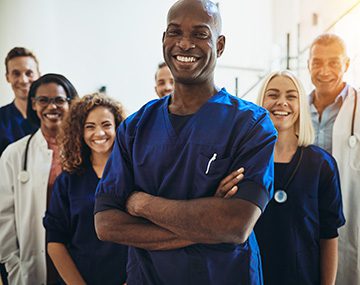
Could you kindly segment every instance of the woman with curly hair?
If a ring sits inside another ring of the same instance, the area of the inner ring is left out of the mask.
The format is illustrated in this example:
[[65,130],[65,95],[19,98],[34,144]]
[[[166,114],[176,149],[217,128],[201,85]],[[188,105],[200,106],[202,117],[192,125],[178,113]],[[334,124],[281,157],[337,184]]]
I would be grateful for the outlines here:
[[61,153],[63,172],[56,180],[50,206],[43,221],[47,234],[48,251],[64,283],[69,284],[123,284],[126,280],[127,247],[125,246],[98,240],[95,231],[93,219],[94,196],[97,185],[101,177],[107,160],[112,150],[117,128],[124,118],[124,113],[121,105],[107,96],[95,93],[91,95],[86,95],[72,107],[60,135]]

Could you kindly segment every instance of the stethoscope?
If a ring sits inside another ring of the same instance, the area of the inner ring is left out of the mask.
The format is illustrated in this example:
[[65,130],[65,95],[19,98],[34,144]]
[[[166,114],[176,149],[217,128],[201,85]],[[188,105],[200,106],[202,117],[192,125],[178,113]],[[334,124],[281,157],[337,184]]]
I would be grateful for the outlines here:
[[21,172],[19,173],[18,178],[19,181],[24,184],[29,180],[30,176],[28,171],[27,170],[27,165],[28,153],[29,145],[31,140],[35,134],[36,133],[32,133],[29,138],[26,144],[25,153],[23,168]]
[[357,103],[357,91],[354,89],[355,94],[354,95],[355,97],[353,111],[352,117],[351,130],[351,134],[348,141],[350,148],[354,148],[357,142],[357,139],[354,133],[354,129],[356,113]]
[[279,189],[275,191],[274,198],[274,199],[276,202],[281,204],[286,202],[288,198],[287,195],[288,197],[286,190],[293,179],[300,165],[303,155],[303,149],[301,146],[300,150],[300,154],[296,165],[294,169],[285,184],[283,188],[284,189]]

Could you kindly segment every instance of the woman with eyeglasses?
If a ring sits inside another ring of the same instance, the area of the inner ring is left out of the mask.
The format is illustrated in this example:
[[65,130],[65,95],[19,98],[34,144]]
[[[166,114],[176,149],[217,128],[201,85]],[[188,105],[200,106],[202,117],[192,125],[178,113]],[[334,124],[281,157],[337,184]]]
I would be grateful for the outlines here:
[[58,145],[56,141],[62,122],[68,111],[73,100],[78,97],[76,90],[68,79],[59,74],[47,74],[32,83],[28,94],[27,117],[33,125],[39,127],[38,131],[8,146],[0,160],[0,171],[1,175],[0,184],[0,260],[5,263],[8,274],[9,284],[57,284],[58,277],[56,270],[46,252],[45,238],[45,230],[42,225],[42,220],[49,203],[55,178],[61,173],[61,165]]

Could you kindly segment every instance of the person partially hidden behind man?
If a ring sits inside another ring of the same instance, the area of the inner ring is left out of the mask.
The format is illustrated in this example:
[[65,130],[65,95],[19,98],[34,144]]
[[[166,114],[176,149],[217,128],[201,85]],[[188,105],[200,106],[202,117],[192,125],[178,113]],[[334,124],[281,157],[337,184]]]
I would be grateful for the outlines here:
[[31,83],[40,77],[38,60],[35,55],[27,49],[22,47],[16,47],[9,51],[5,60],[6,72],[6,80],[11,86],[14,93],[14,100],[9,104],[0,108],[0,156],[6,147],[11,143],[35,131],[37,129],[32,126],[26,118],[27,98]]
[[161,98],[167,95],[168,95],[174,91],[174,79],[169,68],[165,62],[161,62],[158,66],[157,70],[155,74],[155,90],[159,98]]
[[[228,284],[255,285],[263,284],[259,251],[253,230],[254,225],[270,199],[273,186],[273,150],[276,139],[276,132],[266,111],[255,105],[232,96],[224,89],[219,90],[214,83],[214,71],[217,59],[224,52],[225,38],[221,33],[221,18],[216,5],[209,0],[179,0],[168,11],[167,28],[163,35],[163,51],[165,60],[175,80],[175,92],[161,100],[151,101],[130,117],[119,127],[113,150],[98,186],[95,204],[95,225],[99,239],[129,245],[129,251],[127,284],[182,284]],[[219,183],[230,173],[241,173],[241,167],[245,168],[245,176],[230,190],[234,195],[230,198],[216,195]]]
[[[0,158],[2,153],[9,144],[35,131],[38,127],[31,126],[30,122],[26,119],[27,98],[31,83],[40,77],[38,60],[35,55],[27,49],[22,47],[15,47],[9,51],[5,59],[6,75],[6,80],[11,86],[14,93],[14,98],[13,102],[0,108]],[[4,265],[0,263],[0,268],[1,278],[4,284],[7,285],[7,276]]]

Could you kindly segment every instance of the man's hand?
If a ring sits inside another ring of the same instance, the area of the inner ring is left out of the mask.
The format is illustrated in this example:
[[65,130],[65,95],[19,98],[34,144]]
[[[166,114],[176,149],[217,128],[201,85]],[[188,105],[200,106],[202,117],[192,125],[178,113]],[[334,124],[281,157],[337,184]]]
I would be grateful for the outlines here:
[[127,200],[126,204],[126,208],[128,213],[133,216],[137,217],[141,216],[137,213],[139,213],[143,206],[147,204],[149,199],[151,198],[151,195],[144,192],[142,192],[134,191],[129,197]]
[[238,186],[237,185],[244,177],[244,168],[240,168],[240,169],[234,171],[223,179],[220,183],[218,187],[214,196],[215,197],[223,198],[226,199],[230,198],[236,194],[238,190]]
[[[214,197],[225,198],[223,199],[228,199],[232,197],[237,193],[238,189],[237,183],[239,183],[244,177],[244,167],[234,171],[223,179],[220,183],[215,193]],[[134,191],[127,200],[126,205],[127,212],[131,215],[136,217],[140,217],[139,213],[140,213],[142,208],[148,203],[152,196],[150,194],[143,192]]]

